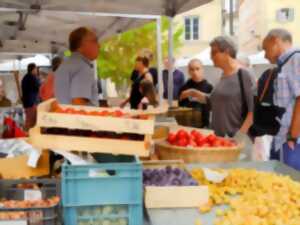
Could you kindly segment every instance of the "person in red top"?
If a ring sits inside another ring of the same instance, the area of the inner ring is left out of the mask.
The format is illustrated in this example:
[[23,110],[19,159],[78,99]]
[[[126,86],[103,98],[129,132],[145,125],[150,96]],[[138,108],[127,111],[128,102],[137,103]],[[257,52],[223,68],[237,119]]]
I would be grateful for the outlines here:
[[54,73],[58,68],[62,62],[62,59],[59,57],[54,57],[52,61],[52,71],[47,75],[46,79],[42,85],[41,84],[40,91],[40,97],[42,101],[46,101],[47,100],[55,97],[54,92]]

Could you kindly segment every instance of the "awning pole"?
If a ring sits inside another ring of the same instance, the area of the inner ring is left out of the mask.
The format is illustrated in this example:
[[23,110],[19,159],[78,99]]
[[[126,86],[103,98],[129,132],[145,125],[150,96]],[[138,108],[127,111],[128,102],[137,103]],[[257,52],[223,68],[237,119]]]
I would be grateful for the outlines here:
[[161,47],[162,41],[161,23],[161,17],[160,17],[156,19],[156,38],[157,46],[156,44],[157,50],[157,56],[158,82],[159,104],[161,105],[163,101],[163,88],[162,71],[162,45]]
[[171,108],[173,105],[173,88],[174,90],[173,83],[173,78],[174,66],[172,62],[173,62],[173,24],[173,18],[171,17],[167,17],[169,18],[169,22],[168,39],[168,59],[170,67],[169,66],[168,75],[168,103]]

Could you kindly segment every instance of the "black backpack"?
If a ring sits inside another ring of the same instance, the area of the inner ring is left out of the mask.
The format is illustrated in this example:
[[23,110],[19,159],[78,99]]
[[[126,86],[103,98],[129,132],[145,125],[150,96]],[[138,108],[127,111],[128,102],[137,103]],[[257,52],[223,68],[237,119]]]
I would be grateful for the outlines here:
[[267,70],[258,81],[258,95],[255,99],[254,120],[252,125],[249,131],[250,135],[254,137],[266,135],[270,135],[274,136],[278,133],[281,126],[280,121],[282,117],[285,112],[285,109],[280,107],[276,106],[273,101],[274,91],[274,83],[283,66],[288,62],[293,55],[300,52],[300,51],[296,51],[289,55],[286,60],[276,67],[277,68]]

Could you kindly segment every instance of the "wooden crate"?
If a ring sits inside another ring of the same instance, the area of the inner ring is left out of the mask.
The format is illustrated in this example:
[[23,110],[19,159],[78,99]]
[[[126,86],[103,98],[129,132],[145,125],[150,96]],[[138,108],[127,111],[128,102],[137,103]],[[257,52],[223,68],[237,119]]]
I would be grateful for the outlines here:
[[[65,114],[51,112],[51,106],[55,99],[51,99],[43,103],[38,106],[38,111],[37,126],[29,131],[30,140],[34,146],[45,149],[51,149],[67,151],[83,151],[93,153],[105,153],[131,155],[135,155],[143,157],[149,156],[151,143],[152,143],[152,136],[154,133],[154,116],[149,115],[149,119],[137,119],[126,117],[106,117],[87,115]],[[41,132],[41,128],[63,128],[73,130],[80,130],[99,131],[121,133],[143,135],[145,139],[140,141],[132,140],[102,138],[74,136],[62,135],[44,134]],[[115,111],[117,109],[109,108],[104,108],[85,106],[61,105],[62,108],[69,108],[77,110],[83,110],[87,112]],[[134,110],[121,110],[131,116],[146,114],[140,111]]]
[[50,171],[49,166],[49,152],[47,151],[43,151],[36,168],[32,168],[27,165],[28,157],[27,155],[23,155],[11,158],[1,158],[0,161],[0,174],[1,178],[6,179],[18,179],[36,177],[49,175]]
[[30,139],[33,145],[36,147],[47,149],[54,149],[57,151],[61,150],[64,151],[82,151],[92,153],[108,153],[116,155],[122,154],[125,155],[135,155],[143,157],[149,156],[150,152],[151,140],[151,135],[146,135],[143,141],[124,140],[104,138],[85,137],[71,136],[44,134],[41,133],[41,127],[36,127],[30,130]]
[[[77,115],[59,113],[55,113],[51,112],[51,105],[55,99],[52,99],[40,104],[38,107],[37,124],[38,127],[78,129],[83,130],[106,131],[121,132],[139,134],[154,134],[154,118],[152,117],[146,120],[126,118],[104,117],[99,116]],[[103,108],[84,106],[80,106],[62,105],[62,108],[70,108],[78,110],[85,110],[86,112],[99,111],[113,111],[116,109]],[[138,111],[126,111],[132,115],[140,115]]]
[[[145,204],[146,208],[195,208],[208,203],[209,199],[209,190],[207,186],[167,186],[163,187],[153,186],[145,186]],[[162,168],[167,166],[178,167],[182,169],[186,169],[185,168],[183,161],[174,160],[176,161],[153,161],[143,162],[144,168],[154,169],[155,168]]]

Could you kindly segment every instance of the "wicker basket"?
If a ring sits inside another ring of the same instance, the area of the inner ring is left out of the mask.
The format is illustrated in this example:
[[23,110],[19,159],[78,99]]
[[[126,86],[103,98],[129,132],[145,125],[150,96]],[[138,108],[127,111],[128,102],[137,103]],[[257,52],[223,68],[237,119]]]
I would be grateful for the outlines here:
[[154,133],[152,137],[154,141],[159,140],[164,140],[168,137],[169,131],[169,127],[163,126],[156,126],[154,132]]
[[160,160],[182,160],[186,163],[216,163],[229,162],[233,162],[238,160],[243,146],[239,145],[236,147],[224,148],[226,147],[206,148],[187,148],[175,146],[171,145],[165,141],[163,141],[156,144],[155,150],[157,155]]
[[179,125],[183,126],[201,128],[202,126],[202,113],[199,111],[192,108],[179,107],[175,108],[170,108],[167,114],[168,117],[174,117]]

